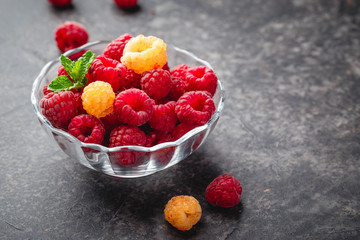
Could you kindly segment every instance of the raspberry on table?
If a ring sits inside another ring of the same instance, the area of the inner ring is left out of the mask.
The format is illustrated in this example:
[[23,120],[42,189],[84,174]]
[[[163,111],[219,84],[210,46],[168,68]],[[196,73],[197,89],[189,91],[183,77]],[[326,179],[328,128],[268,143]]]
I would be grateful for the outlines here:
[[[145,146],[146,142],[146,136],[144,132],[137,127],[133,126],[121,125],[112,130],[110,136],[110,142],[109,147],[128,146],[126,145],[139,146]],[[146,153],[142,152],[130,151],[120,151],[118,152],[112,152],[110,155],[111,158],[116,164],[127,167],[141,165],[141,156]]]
[[187,72],[186,77],[191,84],[191,90],[204,91],[208,91],[211,95],[212,96],[214,95],[217,87],[217,83],[218,79],[214,71],[211,69],[204,66],[198,66],[200,67],[195,67],[188,69],[187,68]]
[[48,0],[52,5],[60,7],[67,6],[71,4],[72,0]]
[[149,123],[152,128],[156,130],[167,132],[169,132],[174,129],[177,122],[177,116],[175,112],[175,101],[171,101],[165,104],[154,105],[154,108],[152,116],[149,120]]
[[91,83],[84,88],[81,98],[83,107],[87,113],[92,115],[98,118],[100,118],[105,116],[113,111],[113,104],[115,97],[115,93],[114,93],[110,84],[106,82],[100,81],[96,81]]
[[167,63],[166,45],[163,40],[156,37],[152,36],[145,37],[144,35],[138,35],[138,36],[131,38],[125,46],[122,57],[121,58],[121,62],[128,68],[133,70],[138,74],[158,68],[161,68]]
[[55,40],[57,44],[58,48],[61,52],[65,52],[72,49],[79,47],[84,44],[88,42],[89,35],[85,27],[79,23],[77,22],[71,21],[67,21],[59,25],[55,31]]
[[212,116],[215,111],[215,105],[213,100],[208,92],[204,91],[191,91],[187,92],[180,97],[176,103],[175,111],[180,122],[190,125],[200,126],[208,122]]
[[142,125],[148,121],[151,117],[153,113],[154,100],[152,100],[144,91],[135,88],[131,88],[123,91],[119,93],[116,97],[114,101],[114,110],[116,113],[120,122],[133,126],[138,126]]
[[68,127],[68,132],[84,143],[90,143],[101,144],[103,140],[105,132],[105,129],[103,124],[99,119],[94,116],[86,114],[76,115],[71,121]]
[[194,197],[190,196],[182,195],[172,197],[166,205],[164,211],[165,219],[173,226],[179,230],[184,231],[190,230],[201,218],[202,210],[200,205],[198,201]]
[[125,75],[126,71],[127,70],[125,66],[119,62],[104,56],[97,56],[91,64],[88,72],[89,74],[89,83],[96,81],[101,81],[110,83],[111,87],[115,93],[121,86],[125,85],[124,80]]
[[63,91],[58,93],[52,92],[45,95],[40,101],[40,106],[42,114],[49,120],[54,127],[63,129],[67,129],[69,123],[72,118],[77,115],[75,97],[73,92],[69,91]]
[[130,8],[136,6],[136,5],[138,1],[139,0],[114,0],[115,4],[120,7],[123,8]]
[[162,69],[154,69],[143,73],[140,81],[141,89],[147,93],[149,97],[154,98],[152,99],[157,100],[163,98],[168,94],[171,89],[171,81],[170,72],[167,71]]
[[120,58],[122,57],[124,48],[127,43],[132,37],[131,35],[126,33],[120,36],[114,40],[109,43],[105,48],[102,54],[106,57],[120,62]]
[[238,180],[229,174],[225,174],[219,176],[212,181],[207,187],[205,192],[206,198],[209,203],[214,206],[227,207],[232,207],[236,205],[240,202],[242,190],[242,186]]

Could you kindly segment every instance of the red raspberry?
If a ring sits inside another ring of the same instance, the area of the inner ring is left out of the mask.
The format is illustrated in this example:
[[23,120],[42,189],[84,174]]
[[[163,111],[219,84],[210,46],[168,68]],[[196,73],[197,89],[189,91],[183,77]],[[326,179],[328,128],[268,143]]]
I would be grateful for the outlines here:
[[185,76],[186,74],[188,69],[191,69],[189,68],[191,67],[186,64],[182,64],[175,66],[171,71],[171,75],[172,77],[176,77]]
[[[154,130],[147,134],[147,138],[146,145],[147,147],[151,147],[161,143],[174,141],[173,140],[173,138],[171,134],[166,132]],[[169,148],[164,148],[151,153],[151,157],[156,160],[157,163],[161,165],[165,165],[170,162],[175,151],[175,147],[167,147]]]
[[145,146],[147,147],[151,147],[161,143],[168,142],[169,142],[173,141],[173,137],[170,133],[156,130],[154,130],[150,132],[146,135],[146,142]]
[[199,66],[201,67],[194,67],[187,70],[187,74],[186,75],[187,81],[191,83],[191,90],[194,90],[207,91],[213,96],[216,90],[217,86],[217,77],[212,69],[208,68],[204,66]]
[[103,124],[99,119],[94,116],[86,114],[82,114],[73,118],[70,123],[68,127],[68,132],[84,143],[90,143],[101,144],[103,140],[105,132],[105,129]]
[[238,180],[229,174],[225,174],[219,176],[212,181],[207,187],[205,192],[207,201],[213,206],[228,207],[232,207],[236,205],[240,202],[242,190],[242,186]]
[[171,88],[171,79],[170,74],[168,71],[161,69],[153,69],[153,70],[146,72],[143,73],[140,81],[141,89],[147,93],[150,97],[156,100],[165,97],[169,92]]
[[183,123],[179,123],[181,124],[178,124],[172,132],[173,139],[174,141],[178,139],[184,135],[191,130],[195,128],[195,126],[189,125]]
[[78,115],[86,113],[86,112],[83,107],[82,102],[82,97],[81,99],[82,92],[78,92],[74,93],[75,102],[76,110],[77,114],[75,115]]
[[215,111],[215,105],[213,100],[208,92],[204,91],[191,91],[185,93],[177,102],[175,107],[175,111],[180,122],[190,125],[194,125],[199,126],[204,124],[209,121],[212,115]]
[[120,122],[133,126],[139,126],[147,122],[151,118],[153,111],[154,101],[143,91],[139,89],[132,88],[123,91],[119,93],[116,97],[114,101],[114,110],[116,113]]
[[48,90],[48,86],[51,84],[49,83],[43,87],[43,92],[44,96],[48,94],[49,93],[53,92],[54,91]]
[[70,76],[66,71],[63,65],[60,65],[58,69],[58,75],[56,76],[61,76],[65,75],[72,81],[73,81]]
[[48,0],[49,2],[55,6],[60,6],[58,7],[66,6],[71,4],[72,0]]
[[54,127],[58,128],[67,129],[68,125],[70,121],[77,113],[76,109],[76,105],[74,93],[70,91],[64,91],[57,93],[51,92],[46,95],[41,99],[40,104],[41,111],[44,116],[49,120]]
[[168,65],[168,62],[166,62],[166,63],[162,68],[162,69],[170,72],[170,69]]
[[125,74],[124,83],[124,89],[137,88],[141,89],[140,82],[141,78],[141,74],[138,74],[133,71],[134,70],[128,69],[127,70]]
[[186,78],[187,70],[191,68],[189,66],[185,64],[175,66],[170,72],[171,76],[172,86],[171,85],[170,98],[171,98],[176,101],[177,100],[186,92],[187,92],[191,89],[191,85],[189,81]]
[[123,84],[124,86],[124,78],[126,71],[126,67],[122,64],[119,62],[104,56],[99,56],[94,59],[94,60],[90,66],[89,71],[89,83],[97,81],[109,82],[114,92],[116,92]]
[[122,57],[124,48],[126,44],[132,37],[130,34],[123,34],[116,39],[110,42],[106,47],[103,52],[103,55],[106,57],[120,62],[120,58]]
[[[146,142],[146,137],[145,133],[138,128],[139,127],[131,126],[121,125],[112,130],[110,137],[110,147],[124,146],[129,145],[141,146],[145,146]],[[141,157],[144,153],[143,152],[127,151],[120,151],[111,153],[111,160],[115,160],[116,163],[122,166],[136,166],[141,164]]]
[[87,43],[89,37],[87,31],[84,26],[76,22],[72,21],[67,21],[58,26],[58,27],[55,32],[55,40],[57,44],[58,48],[61,52],[65,52],[71,49],[73,49],[79,47],[84,44]]
[[117,4],[116,5],[122,8],[130,8],[136,6],[136,5],[138,1],[139,0],[115,0],[113,1]]
[[173,101],[170,101],[169,103],[156,105],[154,106],[154,110],[152,116],[149,121],[150,126],[154,129],[157,130],[161,131],[168,132],[174,129],[177,121],[177,116],[175,112],[175,104],[177,104]]
[[114,128],[120,125],[120,123],[115,112],[110,112],[112,113],[108,114],[104,117],[100,118],[100,119],[104,125],[106,131],[110,133]]

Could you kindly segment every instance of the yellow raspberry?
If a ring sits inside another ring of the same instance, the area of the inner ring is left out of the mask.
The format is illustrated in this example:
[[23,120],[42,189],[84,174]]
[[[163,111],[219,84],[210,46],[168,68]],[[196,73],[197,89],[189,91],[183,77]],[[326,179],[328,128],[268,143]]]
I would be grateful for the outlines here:
[[95,81],[86,86],[81,96],[83,107],[85,111],[89,114],[99,118],[103,117],[112,112],[113,112],[113,103],[115,98],[115,94],[110,84],[106,82],[100,81]]
[[167,63],[166,45],[163,40],[156,37],[152,36],[145,37],[144,35],[138,35],[138,36],[131,38],[125,46],[123,52],[123,56],[121,57],[121,61],[128,69],[132,69],[135,73],[142,74],[143,72],[152,70],[157,68],[161,68]]
[[168,203],[166,204],[164,212],[165,218],[171,225],[178,229],[182,231],[186,231],[191,229],[193,225],[194,225],[199,221],[201,217],[202,211],[201,207],[199,203],[194,197],[190,196],[180,195],[181,196],[176,196],[170,199]]

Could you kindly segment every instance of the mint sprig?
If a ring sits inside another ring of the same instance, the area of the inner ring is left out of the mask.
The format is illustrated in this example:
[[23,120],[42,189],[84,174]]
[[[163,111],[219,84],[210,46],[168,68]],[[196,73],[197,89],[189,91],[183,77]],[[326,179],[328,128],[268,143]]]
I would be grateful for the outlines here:
[[72,80],[72,82],[68,77],[64,75],[56,78],[49,84],[48,89],[54,92],[66,91],[74,88],[78,90],[84,87],[88,82],[86,75],[90,66],[92,62],[95,58],[95,54],[89,50],[82,55],[77,61],[73,61],[65,56],[61,54],[60,60],[65,70],[69,75]]

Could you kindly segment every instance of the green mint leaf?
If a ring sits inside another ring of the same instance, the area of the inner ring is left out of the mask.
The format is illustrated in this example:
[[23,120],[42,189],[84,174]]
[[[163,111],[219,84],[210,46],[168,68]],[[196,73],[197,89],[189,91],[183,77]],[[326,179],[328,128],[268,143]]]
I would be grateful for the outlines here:
[[48,90],[50,90],[57,93],[61,91],[65,91],[70,90],[73,88],[74,88],[74,83],[65,75],[63,75],[58,77],[51,82],[48,87]]
[[87,51],[75,62],[63,55],[61,55],[60,60],[65,70],[69,75],[71,79],[66,76],[60,76],[53,80],[48,87],[49,90],[56,92],[65,91],[70,90],[74,88],[78,90],[84,87],[88,83],[88,79],[86,77],[89,68],[92,62],[95,58],[95,54],[91,51]]
[[72,71],[73,73],[73,68],[75,64],[72,60],[63,55],[61,55],[60,59],[61,63],[63,66],[65,70],[69,75],[73,80],[72,76],[73,74]]
[[[91,51],[88,51],[82,55],[78,60],[75,65],[79,62],[80,62],[79,67],[79,73],[78,71],[79,76],[79,80],[82,81],[83,81],[84,78],[86,78],[86,75],[91,64],[95,58],[95,54]],[[87,84],[87,81],[86,82]]]

